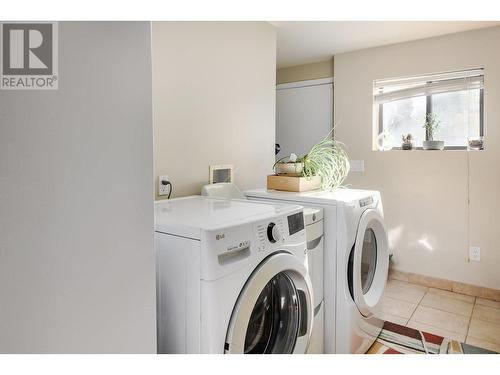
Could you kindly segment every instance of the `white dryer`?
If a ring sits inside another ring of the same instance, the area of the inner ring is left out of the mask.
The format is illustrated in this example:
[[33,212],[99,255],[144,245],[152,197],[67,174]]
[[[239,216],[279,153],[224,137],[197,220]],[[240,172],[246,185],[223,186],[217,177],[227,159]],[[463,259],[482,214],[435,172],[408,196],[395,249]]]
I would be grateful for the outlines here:
[[309,342],[313,318],[312,287],[307,271],[306,242],[303,212],[301,207],[294,205],[277,205],[196,196],[155,202],[155,242],[157,257],[157,328],[159,353],[306,353]]
[[364,353],[372,345],[382,328],[383,321],[375,317],[378,313],[387,278],[388,268],[388,246],[387,235],[384,224],[382,204],[379,192],[374,191],[347,189],[338,189],[332,192],[316,191],[297,193],[260,189],[245,191],[248,199],[267,202],[293,203],[310,206],[322,207],[324,215],[324,275],[325,333],[324,341],[326,353]]

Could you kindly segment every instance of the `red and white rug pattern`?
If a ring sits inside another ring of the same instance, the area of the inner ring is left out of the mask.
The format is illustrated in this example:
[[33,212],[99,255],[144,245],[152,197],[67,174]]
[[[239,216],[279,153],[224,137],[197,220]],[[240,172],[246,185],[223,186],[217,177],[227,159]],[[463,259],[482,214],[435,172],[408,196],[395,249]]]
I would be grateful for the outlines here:
[[421,331],[386,321],[382,330],[376,341],[367,352],[367,354],[493,354],[494,352],[437,335]]

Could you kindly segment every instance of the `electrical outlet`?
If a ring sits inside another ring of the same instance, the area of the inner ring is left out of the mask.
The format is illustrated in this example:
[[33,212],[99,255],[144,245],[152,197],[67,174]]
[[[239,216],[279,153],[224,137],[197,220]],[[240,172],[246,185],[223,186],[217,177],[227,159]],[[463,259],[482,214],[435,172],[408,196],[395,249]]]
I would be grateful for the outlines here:
[[158,195],[160,196],[164,196],[169,194],[171,187],[172,186],[166,185],[165,185],[161,182],[165,181],[169,181],[168,175],[162,175],[158,177]]
[[469,261],[479,262],[480,260],[480,248],[478,247],[472,247],[472,245],[469,249]]

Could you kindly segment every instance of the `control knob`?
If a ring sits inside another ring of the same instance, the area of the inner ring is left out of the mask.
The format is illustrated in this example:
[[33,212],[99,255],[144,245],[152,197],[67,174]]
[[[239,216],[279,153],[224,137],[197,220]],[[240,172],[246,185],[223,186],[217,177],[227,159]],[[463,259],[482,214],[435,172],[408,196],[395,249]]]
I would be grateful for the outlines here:
[[275,243],[281,241],[283,237],[280,229],[279,226],[274,223],[270,223],[267,228],[267,236],[269,240],[271,243]]

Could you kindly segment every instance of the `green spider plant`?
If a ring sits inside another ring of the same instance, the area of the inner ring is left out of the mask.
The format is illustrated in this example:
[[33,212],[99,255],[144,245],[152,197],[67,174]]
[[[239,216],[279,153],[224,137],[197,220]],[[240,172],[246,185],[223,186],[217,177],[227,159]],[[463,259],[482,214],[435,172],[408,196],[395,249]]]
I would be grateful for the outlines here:
[[433,140],[435,132],[439,129],[441,122],[435,113],[428,113],[426,116],[426,121],[423,127],[426,131],[426,138],[431,141]]
[[[344,144],[333,139],[332,134],[333,128],[324,138],[312,147],[308,153],[297,158],[296,163],[303,163],[303,167],[301,176],[309,178],[316,176],[320,176],[322,180],[321,188],[324,190],[333,190],[341,186],[347,176],[350,168],[349,161]],[[276,164],[286,158],[281,158]]]

